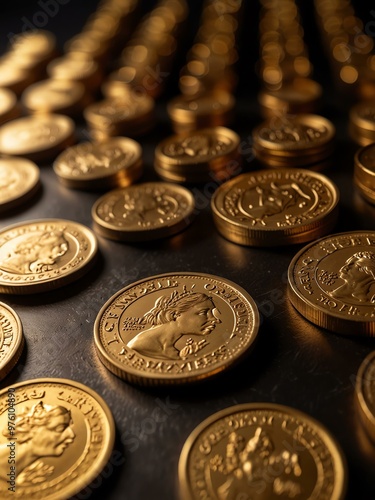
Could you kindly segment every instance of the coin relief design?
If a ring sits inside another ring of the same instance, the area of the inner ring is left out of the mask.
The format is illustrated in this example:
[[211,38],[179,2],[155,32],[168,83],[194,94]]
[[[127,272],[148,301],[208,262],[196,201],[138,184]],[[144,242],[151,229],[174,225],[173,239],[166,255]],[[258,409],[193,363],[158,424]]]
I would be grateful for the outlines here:
[[214,134],[201,132],[191,134],[187,137],[180,138],[176,137],[163,147],[162,151],[166,156],[174,158],[182,158],[182,159],[199,157],[199,161],[201,161],[203,157],[211,158],[220,155],[222,155],[230,151],[233,143],[229,137],[221,137]]
[[188,438],[181,453],[179,471],[181,498],[192,500],[203,498],[216,498],[222,500],[233,500],[242,497],[256,500],[285,498],[319,500],[344,499],[346,478],[342,454],[334,440],[321,425],[304,414],[291,408],[272,404],[254,403],[241,405],[226,409],[213,415],[199,425]]
[[0,302],[0,379],[4,378],[17,362],[21,354],[24,342],[22,325],[20,320],[15,311],[4,303]]
[[[0,493],[2,498],[32,498],[55,500],[68,497],[79,492],[92,481],[104,466],[109,458],[114,439],[114,424],[109,409],[101,398],[95,392],[79,383],[62,379],[38,379],[16,384],[9,390],[5,389],[0,392],[0,462],[9,466],[3,466],[0,472]],[[8,462],[12,445],[14,453],[12,463]],[[13,484],[5,482],[10,479],[7,475],[12,474]],[[15,411],[9,412],[10,405]],[[11,413],[15,418],[8,419]],[[14,468],[9,468],[14,462]],[[11,491],[7,487],[14,487]]]
[[290,298],[299,311],[303,308],[308,319],[327,328],[344,333],[356,335],[361,333],[375,335],[375,232],[352,232],[333,235],[322,239],[302,249],[294,258],[289,267],[289,284]]
[[12,207],[25,199],[29,193],[31,196],[38,187],[40,174],[37,165],[30,161],[25,159],[5,158],[7,159],[0,159],[0,213],[2,208],[7,209]]
[[163,383],[186,382],[200,379],[223,370],[246,353],[256,338],[259,322],[257,309],[252,299],[244,290],[227,280],[214,276],[194,273],[188,274],[177,273],[157,276],[140,281],[120,291],[105,304],[99,313],[94,328],[96,345],[102,362],[112,371],[123,378],[142,383],[158,382]]
[[75,222],[56,219],[48,219],[37,221],[32,221],[7,227],[0,231],[0,291],[4,293],[29,293],[41,287],[55,286],[58,281],[70,280],[72,274],[80,270],[92,260],[96,252],[97,246],[95,237],[89,229]]

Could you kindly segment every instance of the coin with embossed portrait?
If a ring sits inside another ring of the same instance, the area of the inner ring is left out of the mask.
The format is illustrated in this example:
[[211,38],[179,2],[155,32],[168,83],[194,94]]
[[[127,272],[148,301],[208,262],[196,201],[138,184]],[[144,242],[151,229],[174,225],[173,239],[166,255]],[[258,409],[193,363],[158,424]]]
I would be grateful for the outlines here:
[[332,229],[337,219],[339,195],[337,187],[325,176],[308,170],[298,169],[285,169],[271,170],[267,169],[241,175],[221,185],[215,192],[211,200],[214,222],[219,232],[230,240],[240,244],[255,246],[273,246],[310,241],[327,233]]
[[347,470],[345,458],[335,438],[322,424],[306,414],[288,406],[266,403],[248,403],[230,407],[213,414],[196,427],[187,439],[181,452],[178,469],[180,492],[180,498],[184,500],[196,500],[204,498],[233,499],[269,499],[290,498],[308,500],[343,500],[345,496],[347,477]]
[[373,442],[375,442],[375,350],[366,357],[359,368],[356,380],[356,398],[358,414],[359,418],[367,433]]
[[94,261],[97,250],[97,241],[93,232],[85,226],[76,222],[60,219],[43,219],[41,220],[33,220],[12,225],[0,230],[0,293],[26,294],[50,290],[64,285],[76,280],[89,270]]
[[39,169],[36,164],[28,160],[21,158],[9,158],[0,158],[0,213],[13,208],[27,201],[36,193],[40,186],[39,180],[40,174]]
[[200,273],[168,273],[143,279],[120,290],[107,301],[98,313],[94,327],[95,344],[100,359],[107,368],[118,376],[133,383],[144,385],[183,384],[205,379],[225,370],[248,354],[256,339],[259,326],[259,316],[256,304],[248,292],[236,284],[221,277]]
[[360,335],[375,336],[375,232],[369,231],[355,231],[330,235],[308,245],[298,252],[289,265],[288,274],[288,295],[291,302],[296,309],[311,322],[319,326],[338,333],[356,336]]
[[178,185],[160,182],[149,182],[111,191],[97,200],[92,209],[92,215],[94,223],[94,229],[101,235],[111,239],[127,241],[145,241],[170,236],[180,231],[189,225],[192,220],[195,206],[193,195],[190,191]]
[[4,303],[0,302],[0,379],[3,379],[11,370],[16,364],[21,355],[24,343],[23,329],[21,321],[18,315],[11,307]]
[[83,142],[68,148],[57,157],[53,165],[54,170],[60,181],[69,188],[86,189],[104,189],[127,186],[139,178],[142,173],[142,149],[139,143],[129,138],[123,137],[113,137],[99,143],[93,142]]
[[44,378],[20,382],[4,389],[0,393],[0,461],[2,465],[0,473],[0,495],[2,499],[19,498],[53,500],[70,498],[84,490],[89,486],[102,471],[110,458],[114,444],[115,430],[113,418],[105,401],[89,387],[72,380],[53,378]]
[[74,132],[75,128],[74,123],[69,117],[62,115],[48,113],[19,118],[5,124],[0,127],[0,154],[20,156],[24,156],[31,160],[38,161],[50,160],[66,147],[74,143]]

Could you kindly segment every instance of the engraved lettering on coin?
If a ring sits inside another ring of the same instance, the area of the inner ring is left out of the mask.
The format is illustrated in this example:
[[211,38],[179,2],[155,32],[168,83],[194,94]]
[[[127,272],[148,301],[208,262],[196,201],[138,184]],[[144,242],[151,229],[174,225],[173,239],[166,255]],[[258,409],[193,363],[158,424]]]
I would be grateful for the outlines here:
[[[42,401],[16,415],[14,427],[17,439],[17,473],[16,484],[26,486],[45,482],[48,477],[54,473],[55,467],[44,463],[42,459],[48,457],[60,457],[75,438],[74,426],[70,411],[63,406],[46,405]],[[9,457],[9,448],[4,444],[0,449],[0,461]],[[3,435],[12,441],[8,428],[2,430]]]
[[9,272],[20,274],[40,273],[52,270],[54,265],[57,263],[60,257],[66,254],[69,248],[69,244],[64,234],[64,231],[47,231],[40,234],[36,234],[25,239],[11,251],[10,255],[0,262],[0,269]]
[[219,317],[220,314],[212,298],[203,293],[195,293],[191,291],[180,292],[174,290],[171,295],[163,295],[156,300],[155,304],[137,323],[141,328],[149,327],[138,334],[126,345],[140,354],[161,359],[187,358],[189,354],[194,354],[209,343],[205,340],[195,344],[192,339],[188,339],[182,349],[178,350],[174,345],[185,335],[209,335],[221,321]]
[[330,295],[341,300],[353,302],[375,302],[375,253],[370,251],[355,252],[351,257],[347,259],[343,266],[339,270],[339,277],[345,282],[337,288],[330,292]]
[[193,157],[200,156],[198,157],[206,156],[210,157],[223,154],[230,149],[232,142],[229,138],[220,137],[220,139],[212,134],[204,134],[200,133],[200,134],[191,135],[185,138],[177,139],[173,142],[166,145],[163,150],[163,153],[171,157]]

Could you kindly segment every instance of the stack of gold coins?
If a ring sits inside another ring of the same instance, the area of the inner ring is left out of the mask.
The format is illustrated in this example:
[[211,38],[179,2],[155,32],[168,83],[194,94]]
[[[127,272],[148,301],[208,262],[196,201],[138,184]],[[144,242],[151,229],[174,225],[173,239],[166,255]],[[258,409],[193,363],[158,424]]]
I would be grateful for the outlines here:
[[303,31],[297,6],[295,0],[261,0],[262,7],[260,18],[260,53],[259,70],[263,88],[259,94],[258,98],[261,108],[261,112],[264,117],[277,116],[287,113],[297,114],[302,113],[315,113],[319,107],[322,94],[322,87],[315,81],[311,79],[312,65],[309,59],[308,51],[303,38]]
[[17,102],[17,97],[15,93],[8,89],[0,88],[0,125],[16,118],[20,116],[21,111],[19,106]]
[[96,189],[110,189],[116,187],[122,187],[130,185],[142,175],[142,148],[137,142],[131,139],[123,137],[113,137],[99,143],[83,142],[79,144],[68,148],[57,157],[53,165],[54,170],[61,183],[70,188],[89,190]]
[[143,134],[149,131],[154,125],[154,110],[155,104],[153,99],[146,94],[140,94],[134,91],[129,88],[128,92],[122,96],[117,98],[107,98],[92,104],[85,108],[84,112],[84,116],[88,125],[90,133],[93,139],[101,141],[109,137],[120,136],[126,136],[135,137]]
[[239,146],[240,138],[235,132],[224,127],[212,127],[169,137],[161,142],[156,148],[154,166],[156,171],[161,178],[167,181],[187,183],[199,183],[214,180],[222,181],[228,179],[238,172],[241,161]]
[[375,443],[375,410],[374,397],[373,397],[375,390],[375,351],[373,351],[365,358],[360,367],[356,379],[356,394],[357,412],[360,421],[368,437]]
[[214,222],[219,232],[229,240],[239,244],[253,246],[275,246],[307,242],[329,233],[337,221],[339,194],[337,187],[325,176],[308,170],[298,169],[269,169],[250,173],[243,174],[221,185],[215,192],[211,200]]
[[334,143],[335,129],[333,124],[325,118],[318,115],[303,114],[290,117],[286,116],[270,118],[253,130],[253,148],[259,161],[265,165],[271,167],[306,167],[319,170],[327,166],[334,149]]
[[356,152],[354,163],[354,181],[356,186],[363,197],[368,201],[375,204],[375,144],[370,144],[367,146],[363,147]]
[[95,231],[106,238],[123,241],[147,241],[171,236],[186,228],[192,220],[195,205],[192,193],[184,187],[170,183],[156,182],[150,182],[111,191],[97,200],[92,209],[92,215]]
[[235,100],[232,94],[222,90],[217,90],[207,95],[207,93],[193,97],[181,95],[171,100],[168,104],[167,110],[174,130],[178,134],[206,127],[225,125],[232,121]]
[[353,140],[361,146],[365,146],[375,142],[375,105],[374,101],[369,102],[361,102],[353,106],[350,111],[349,133]]

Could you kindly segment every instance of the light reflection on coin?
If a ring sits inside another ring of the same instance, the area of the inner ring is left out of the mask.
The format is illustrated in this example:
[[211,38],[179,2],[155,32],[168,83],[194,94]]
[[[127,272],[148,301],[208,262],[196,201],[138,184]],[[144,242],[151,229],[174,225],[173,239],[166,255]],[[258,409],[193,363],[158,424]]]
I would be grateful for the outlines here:
[[14,310],[9,306],[4,303],[0,302],[0,379],[3,379],[11,370],[16,364],[22,352],[24,341],[22,324],[20,319]]
[[373,351],[363,361],[359,369],[356,381],[356,396],[360,420],[372,441],[375,442],[375,351]]
[[109,299],[99,312],[94,325],[94,336],[99,358],[107,368],[118,376],[128,381],[145,385],[180,384],[198,381],[216,374],[228,368],[247,354],[253,345],[257,335],[259,324],[259,314],[255,303],[246,291],[234,283],[221,277],[200,273],[169,273],[143,279],[122,289]]
[[45,219],[28,221],[3,228],[0,232],[0,293],[24,294],[45,291],[62,286],[77,279],[89,269],[97,252],[97,239],[90,229],[76,222],[59,219]]
[[[1,469],[0,498],[19,498],[51,500],[70,498],[88,486],[100,473],[109,459],[113,447],[115,430],[113,418],[107,405],[101,397],[91,389],[77,382],[65,379],[44,378],[21,382],[4,389],[0,393],[0,460],[3,465]],[[8,461],[10,450],[9,443],[14,443],[15,461],[15,469],[11,469]],[[14,492],[7,489],[11,485],[6,482],[11,472],[15,478]],[[14,420],[9,421],[9,415],[15,415]]]
[[29,199],[35,193],[39,186],[39,179],[40,175],[39,168],[32,162],[28,160],[20,158],[0,158],[0,213],[21,204]]
[[343,500],[345,496],[346,482],[346,466],[343,454],[333,436],[318,422],[307,415],[293,408],[269,403],[248,403],[227,408],[212,415],[202,422],[189,436],[182,450],[179,463],[180,498],[184,500],[196,500],[204,498],[232,499],[243,498],[275,500],[281,498],[292,498],[300,500]]
[[308,245],[298,252],[289,265],[288,276],[288,296],[295,308],[310,321],[322,327],[335,332],[355,336],[360,335],[375,336],[375,232],[367,231],[355,231],[330,235]]

